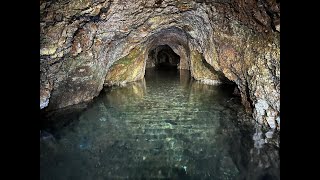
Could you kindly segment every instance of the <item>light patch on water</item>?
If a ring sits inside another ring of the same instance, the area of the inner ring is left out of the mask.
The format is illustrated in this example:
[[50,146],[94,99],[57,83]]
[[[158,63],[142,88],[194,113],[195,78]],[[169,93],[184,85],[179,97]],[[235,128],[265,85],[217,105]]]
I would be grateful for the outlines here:
[[216,85],[221,84],[221,81],[217,80],[206,79],[202,79],[199,81],[205,84],[212,85]]

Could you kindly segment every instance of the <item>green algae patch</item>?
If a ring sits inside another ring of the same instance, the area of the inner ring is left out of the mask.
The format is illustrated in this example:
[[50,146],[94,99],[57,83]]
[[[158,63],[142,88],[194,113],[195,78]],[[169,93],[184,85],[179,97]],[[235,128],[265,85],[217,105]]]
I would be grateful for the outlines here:
[[137,47],[130,51],[130,52],[127,56],[123,57],[118,60],[111,66],[109,71],[107,74],[105,84],[108,85],[117,85],[121,84],[138,80],[142,78],[143,78],[144,72],[144,57],[142,51]]
[[113,65],[113,66],[121,64],[124,65],[129,65],[133,63],[138,57],[141,53],[140,49],[138,48],[134,48],[134,49],[130,51],[130,53],[126,56],[116,61]]
[[210,65],[206,62],[205,61],[200,53],[196,50],[191,52],[191,73],[193,77],[197,80],[203,80],[207,79],[212,80],[219,80],[218,76],[211,65]]

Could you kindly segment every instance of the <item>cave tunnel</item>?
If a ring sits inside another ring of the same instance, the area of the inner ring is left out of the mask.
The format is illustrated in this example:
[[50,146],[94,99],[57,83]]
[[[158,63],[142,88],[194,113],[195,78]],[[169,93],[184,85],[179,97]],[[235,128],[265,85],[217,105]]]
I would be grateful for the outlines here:
[[[169,1],[120,1],[41,1],[40,48],[40,179],[149,179],[265,179],[276,180],[280,179],[279,132],[265,128],[260,123],[266,124],[280,122],[279,85],[275,80],[279,81],[280,48],[280,14],[275,12],[281,7],[272,5],[275,1],[242,4],[240,0],[218,3],[197,0]],[[236,2],[242,6],[232,6]],[[249,18],[251,10],[254,17]],[[266,23],[275,27],[266,27]]]
[[153,67],[157,70],[176,70],[179,68],[180,60],[180,56],[175,53],[169,45],[160,45],[156,47],[149,51],[147,63],[147,68],[151,68]]
[[[202,54],[200,55],[201,59],[201,65],[193,65],[196,67],[191,67],[191,63],[190,50],[182,38],[180,38],[180,35],[174,34],[161,34],[161,36],[157,36],[154,42],[151,43],[151,48],[147,50],[147,54],[145,72],[145,76],[147,79],[156,77],[159,73],[164,76],[168,77],[168,79],[178,77],[185,80],[182,80],[187,82],[200,79],[203,82],[210,84],[214,84],[215,77],[220,84],[220,82],[229,87],[227,88],[232,90],[230,93],[231,95],[233,90],[235,95],[240,96],[238,92],[239,90],[236,84],[225,77],[223,73],[219,71],[217,71],[208,63],[206,61]],[[208,75],[199,74],[200,71],[206,71]]]
[[175,53],[168,45],[162,45],[160,46],[159,46],[155,49],[159,52],[156,55],[156,68],[159,69],[177,69],[178,66],[180,61],[180,56]]

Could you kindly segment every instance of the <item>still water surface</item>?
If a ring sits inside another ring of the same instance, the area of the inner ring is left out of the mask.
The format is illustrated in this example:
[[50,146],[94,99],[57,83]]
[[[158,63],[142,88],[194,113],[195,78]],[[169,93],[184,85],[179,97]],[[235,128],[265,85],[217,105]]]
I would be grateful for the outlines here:
[[264,143],[263,133],[245,113],[239,97],[232,95],[233,86],[229,85],[212,86],[200,83],[191,79],[188,71],[161,71],[153,69],[147,69],[145,79],[120,87],[107,88],[85,108],[80,111],[70,113],[62,112],[50,116],[50,120],[60,125],[43,125],[40,140],[40,179],[45,180],[53,179],[57,180],[122,179],[213,179],[217,180],[250,179],[279,179],[279,150],[273,145]]

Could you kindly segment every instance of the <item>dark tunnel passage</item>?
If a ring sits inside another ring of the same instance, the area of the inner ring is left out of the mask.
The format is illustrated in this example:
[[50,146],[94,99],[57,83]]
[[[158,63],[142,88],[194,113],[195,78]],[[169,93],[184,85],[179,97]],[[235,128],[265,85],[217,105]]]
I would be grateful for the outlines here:
[[180,56],[175,53],[171,48],[170,46],[166,45],[160,45],[153,49],[149,52],[149,58],[148,56],[149,62],[147,62],[147,68],[151,67],[155,67],[155,69],[160,70],[177,70],[179,66],[180,60]]

